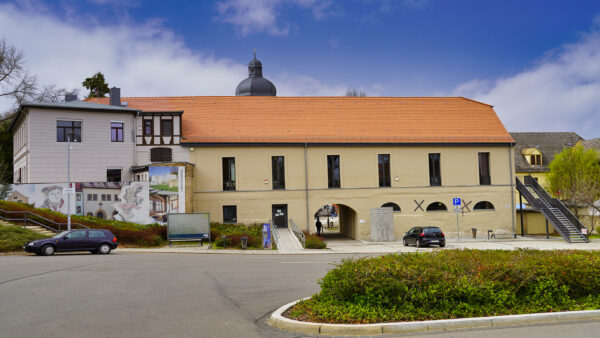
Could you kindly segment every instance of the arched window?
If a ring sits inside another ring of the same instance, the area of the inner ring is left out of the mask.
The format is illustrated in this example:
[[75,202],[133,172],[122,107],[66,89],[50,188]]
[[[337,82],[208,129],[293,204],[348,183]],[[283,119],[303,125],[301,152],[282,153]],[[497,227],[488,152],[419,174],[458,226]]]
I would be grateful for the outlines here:
[[115,219],[115,215],[119,214],[118,213],[117,209],[116,211],[115,209],[112,214],[112,219]]
[[93,213],[92,212],[88,212],[86,215],[86,216],[91,217],[93,217]]
[[105,215],[103,211],[99,210],[101,211],[97,211],[96,216],[98,218],[105,219]]
[[447,211],[447,207],[441,202],[433,202],[427,206],[426,211]]
[[391,202],[389,202],[384,204],[380,207],[389,207],[393,208],[393,212],[400,212],[401,210],[401,209],[398,204]]
[[493,204],[491,202],[487,201],[481,201],[477,203],[476,203],[474,207],[474,210],[493,210],[495,209]]

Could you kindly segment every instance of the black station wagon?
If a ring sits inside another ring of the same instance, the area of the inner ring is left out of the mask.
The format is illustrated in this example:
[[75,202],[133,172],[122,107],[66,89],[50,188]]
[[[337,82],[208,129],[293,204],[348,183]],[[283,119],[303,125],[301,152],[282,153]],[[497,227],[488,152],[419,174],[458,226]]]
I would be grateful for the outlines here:
[[52,255],[56,252],[89,251],[95,254],[109,254],[111,250],[116,249],[118,245],[117,238],[109,230],[97,229],[89,229],[87,230],[74,230],[62,232],[50,238],[36,240],[25,243],[23,248],[26,252],[30,252],[39,255]]
[[404,246],[407,246],[411,244],[420,247],[432,245],[437,245],[440,247],[445,247],[445,237],[443,233],[440,228],[436,227],[413,227],[404,235],[403,242]]

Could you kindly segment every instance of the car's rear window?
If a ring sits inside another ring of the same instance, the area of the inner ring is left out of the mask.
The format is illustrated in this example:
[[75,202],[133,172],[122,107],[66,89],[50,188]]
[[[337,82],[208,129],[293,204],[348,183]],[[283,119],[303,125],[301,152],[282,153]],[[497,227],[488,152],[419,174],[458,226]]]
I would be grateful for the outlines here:
[[437,228],[425,228],[424,231],[424,233],[428,235],[433,234],[441,233],[442,232],[441,229]]
[[103,231],[94,230],[90,230],[89,233],[89,238],[102,238],[106,237],[106,236]]

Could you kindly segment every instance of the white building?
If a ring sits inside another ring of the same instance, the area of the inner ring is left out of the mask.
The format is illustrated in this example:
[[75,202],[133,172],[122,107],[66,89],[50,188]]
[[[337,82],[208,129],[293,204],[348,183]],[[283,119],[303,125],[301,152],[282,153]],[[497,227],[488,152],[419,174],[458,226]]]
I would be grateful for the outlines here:
[[[189,151],[179,145],[181,140],[181,119],[182,111],[146,111],[128,108],[126,103],[120,103],[120,89],[111,88],[110,105],[76,100],[75,96],[67,96],[66,102],[52,103],[23,103],[10,127],[13,134],[14,147],[13,151],[14,183],[36,183],[67,182],[67,161],[70,157],[70,182],[111,182],[140,180],[139,175],[134,175],[131,169],[154,163],[178,161],[189,161]],[[70,156],[67,156],[67,141],[71,141]]]

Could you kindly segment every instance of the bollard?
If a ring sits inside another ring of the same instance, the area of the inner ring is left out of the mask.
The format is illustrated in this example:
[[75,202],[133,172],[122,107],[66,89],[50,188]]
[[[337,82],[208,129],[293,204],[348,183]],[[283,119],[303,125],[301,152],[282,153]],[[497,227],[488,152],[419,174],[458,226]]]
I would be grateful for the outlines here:
[[476,238],[477,229],[476,228],[472,228],[472,234],[473,238]]
[[225,236],[221,236],[221,238],[223,243],[223,247],[225,250],[226,246],[226,243],[227,237]]
[[246,250],[247,249],[248,237],[246,236],[242,236],[241,239],[241,245],[243,250]]

